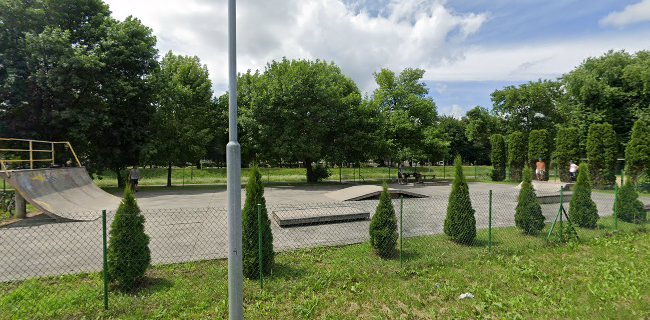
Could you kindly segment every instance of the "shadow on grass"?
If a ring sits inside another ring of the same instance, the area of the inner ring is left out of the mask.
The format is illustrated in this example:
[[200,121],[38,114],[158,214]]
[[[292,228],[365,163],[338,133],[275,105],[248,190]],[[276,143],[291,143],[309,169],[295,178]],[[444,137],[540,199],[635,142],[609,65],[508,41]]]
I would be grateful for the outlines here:
[[147,296],[157,292],[169,290],[169,289],[173,288],[173,283],[165,278],[154,277],[146,276],[136,287],[130,290],[124,290],[120,288],[114,283],[110,286],[111,291],[116,292],[127,295],[142,295]]
[[295,265],[283,263],[278,263],[276,262],[272,270],[271,278],[274,279],[284,279],[282,280],[297,279],[303,277],[306,273],[304,268],[297,268]]

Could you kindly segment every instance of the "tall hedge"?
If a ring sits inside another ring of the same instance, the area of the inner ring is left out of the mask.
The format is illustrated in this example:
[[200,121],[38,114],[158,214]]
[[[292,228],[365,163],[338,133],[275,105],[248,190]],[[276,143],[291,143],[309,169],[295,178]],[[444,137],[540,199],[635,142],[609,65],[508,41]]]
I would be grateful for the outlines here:
[[593,124],[589,127],[586,148],[589,168],[594,186],[599,187],[614,186],[616,178],[615,176],[617,152],[617,144],[615,132],[610,124],[605,123],[603,124]]
[[531,168],[534,168],[536,162],[541,158],[545,163],[546,165],[546,170],[544,178],[545,181],[548,181],[551,162],[552,149],[551,136],[548,130],[544,129],[538,130],[533,130],[529,133],[528,144],[528,158],[530,162]]
[[638,199],[639,197],[637,192],[631,179],[627,179],[626,183],[620,188],[615,206],[615,209],[619,218],[624,221],[632,223],[644,223],[647,219],[647,214],[644,209],[644,204]]
[[507,157],[505,140],[502,134],[495,134],[490,137],[491,149],[491,162],[493,167],[492,176],[492,181],[501,181],[505,180],[506,175]]
[[575,163],[579,163],[580,157],[580,132],[578,128],[569,127],[567,128],[561,128],[557,131],[555,150],[554,154],[557,161],[559,175],[562,182],[571,182],[571,178],[569,170],[571,161]]
[[250,279],[255,279],[259,278],[259,244],[258,221],[258,204],[261,204],[262,258],[262,271],[264,275],[270,274],[274,263],[273,238],[271,230],[271,223],[268,216],[264,194],[264,189],[258,167],[255,166],[250,170],[246,187],[246,193],[245,204],[242,213],[242,234],[243,274]]
[[444,233],[454,241],[461,244],[472,244],[476,236],[476,229],[475,212],[472,206],[468,186],[463,174],[462,165],[462,160],[460,156],[456,156],[454,164],[455,168],[455,176],[452,186],[452,190],[448,200],[448,205],[446,214],[446,218],[444,222]]
[[644,173],[650,174],[650,121],[646,118],[640,118],[635,122],[633,126],[629,143],[626,147],[625,154],[627,172],[636,183],[638,176]]
[[544,227],[545,216],[543,216],[541,206],[538,200],[532,184],[532,170],[527,166],[523,171],[523,180],[518,198],[515,214],[515,222],[517,227],[527,234],[538,234]]
[[149,238],[145,231],[144,225],[145,219],[138,206],[132,190],[126,187],[122,201],[116,212],[113,222],[111,224],[109,233],[110,235],[107,256],[109,278],[116,283],[121,290],[130,291],[136,288],[144,277],[145,272],[150,265],[151,258],[149,246]]
[[516,131],[509,135],[508,140],[508,164],[510,168],[511,174],[511,180],[517,182],[521,181],[522,175],[522,171],[527,161],[528,148],[525,135],[522,132]]
[[370,242],[376,254],[383,258],[387,258],[394,255],[396,248],[398,236],[397,221],[390,194],[387,185],[384,185],[376,211],[372,218],[369,228]]
[[574,225],[586,228],[595,228],[599,217],[596,205],[591,198],[591,191],[589,167],[584,163],[579,166],[579,171],[576,183],[573,187],[573,193],[570,202],[569,213],[569,217]]

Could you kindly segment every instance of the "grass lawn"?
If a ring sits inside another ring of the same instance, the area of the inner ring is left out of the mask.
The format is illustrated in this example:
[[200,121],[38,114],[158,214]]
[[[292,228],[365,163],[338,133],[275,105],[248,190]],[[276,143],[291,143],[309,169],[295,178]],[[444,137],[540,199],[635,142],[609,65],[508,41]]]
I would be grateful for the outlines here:
[[[513,228],[494,229],[495,246],[490,254],[486,248],[487,232],[478,232],[481,245],[469,247],[452,244],[443,236],[408,238],[404,243],[404,266],[400,267],[399,259],[381,260],[371,253],[368,244],[300,250],[277,254],[273,277],[266,279],[264,289],[260,289],[257,281],[246,280],[244,286],[246,319],[388,319],[473,318],[565,318],[638,319],[650,316],[650,234],[636,231],[637,226],[619,222],[620,233],[611,233],[612,219],[602,219],[599,230],[579,230],[581,244],[547,245],[541,235],[536,237],[525,236]],[[97,274],[63,276],[0,284],[0,318],[68,318],[123,318],[130,319],[153,318],[227,318],[227,261],[219,260],[152,267],[148,272],[147,287],[134,294],[111,292],[109,312],[102,309],[101,276]],[[459,294],[471,292],[476,298],[459,301]]]

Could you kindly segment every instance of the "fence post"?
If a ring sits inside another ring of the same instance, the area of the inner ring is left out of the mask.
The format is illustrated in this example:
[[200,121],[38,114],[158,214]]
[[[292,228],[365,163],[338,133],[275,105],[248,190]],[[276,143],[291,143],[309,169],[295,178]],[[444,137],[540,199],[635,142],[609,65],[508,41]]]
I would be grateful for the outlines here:
[[403,218],[402,220],[403,214],[403,195],[400,195],[400,247],[399,251],[400,255],[400,267],[403,267],[403,222]]
[[446,164],[444,160],[443,161],[443,180],[447,179],[446,178]]
[[478,181],[478,176],[477,171],[476,160],[474,163],[475,179],[476,180]]
[[106,216],[106,210],[102,210],[102,215],[103,247],[103,295],[104,309],[108,311],[108,277],[107,254],[107,239]]
[[259,271],[260,287],[262,290],[263,286],[263,265],[262,236],[262,227],[261,222],[262,224],[261,213],[261,204],[257,204],[258,210],[257,209],[258,224],[258,248],[259,258],[258,256],[259,262]]
[[618,184],[615,184],[615,190],[614,209],[614,228],[616,232],[618,229],[618,193],[619,191]]
[[492,190],[489,190],[489,213],[488,217],[489,221],[488,230],[488,247],[489,251],[491,251],[492,243]]
[[[559,213],[560,217],[560,221],[559,219],[560,227],[559,233],[561,241],[563,241],[564,237],[563,239],[563,212],[561,212]],[[563,207],[563,192],[564,188],[561,188],[560,191],[560,206]]]
[[30,169],[33,169],[33,142],[31,141],[29,141],[29,157]]

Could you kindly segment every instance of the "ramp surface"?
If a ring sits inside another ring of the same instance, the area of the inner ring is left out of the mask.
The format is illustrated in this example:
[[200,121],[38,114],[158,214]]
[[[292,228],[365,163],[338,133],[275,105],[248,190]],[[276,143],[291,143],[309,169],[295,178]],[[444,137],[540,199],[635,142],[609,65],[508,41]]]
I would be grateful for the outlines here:
[[273,211],[273,217],[280,227],[330,223],[360,220],[368,220],[370,216],[370,213],[358,208],[350,207],[330,207],[326,208],[314,208],[287,210],[279,210]]
[[120,203],[120,199],[102,190],[94,184],[84,167],[74,167],[72,168],[61,168],[18,170],[3,172],[0,175],[20,193],[26,201],[49,216],[56,219],[81,221],[88,220],[93,220],[101,216],[101,210],[115,211]]
[[[373,185],[361,185],[359,186],[354,186],[331,192],[325,194],[326,197],[340,201],[357,201],[374,199],[378,199],[384,187]],[[387,188],[393,198],[398,198],[401,194],[406,198],[424,198],[429,196],[401,189]]]

